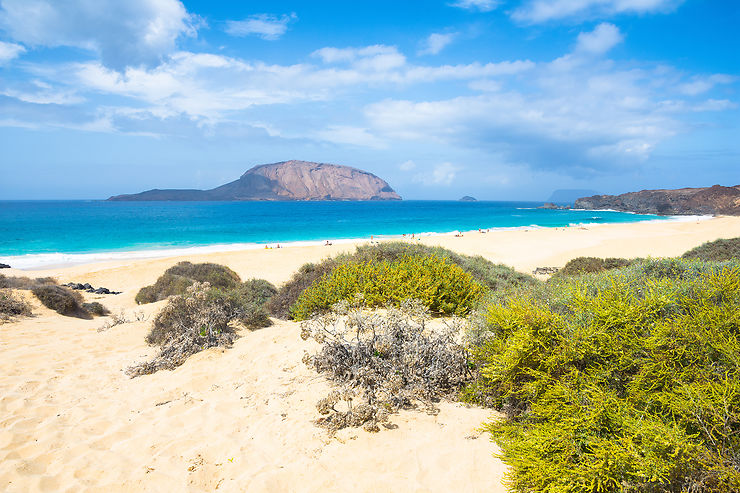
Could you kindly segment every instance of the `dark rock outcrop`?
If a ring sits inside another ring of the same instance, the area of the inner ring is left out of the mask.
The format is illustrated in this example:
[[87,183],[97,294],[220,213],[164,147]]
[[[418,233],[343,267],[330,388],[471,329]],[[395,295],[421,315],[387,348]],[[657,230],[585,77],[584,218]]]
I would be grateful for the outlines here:
[[664,215],[684,215],[701,214],[740,215],[740,185],[729,187],[715,185],[707,188],[687,188],[672,190],[646,190],[618,195],[598,195],[576,199],[574,207],[578,209],[611,209],[619,211]]
[[459,199],[459,201],[466,202],[476,202],[477,200],[477,199],[471,196],[463,196],[463,197]]
[[7,264],[1,263],[0,264],[0,269],[9,268],[11,268],[11,266]]
[[115,196],[108,199],[115,201],[239,201],[264,200],[308,201],[325,200],[401,200],[400,196],[385,181],[370,173],[350,167],[337,165],[293,160],[284,162],[256,166],[247,171],[237,180],[210,190],[152,190],[136,194]]
[[121,292],[109,290],[108,288],[103,287],[95,288],[88,283],[80,283],[70,282],[62,285],[74,290],[82,290],[89,293],[98,294],[113,294],[111,295],[121,294]]

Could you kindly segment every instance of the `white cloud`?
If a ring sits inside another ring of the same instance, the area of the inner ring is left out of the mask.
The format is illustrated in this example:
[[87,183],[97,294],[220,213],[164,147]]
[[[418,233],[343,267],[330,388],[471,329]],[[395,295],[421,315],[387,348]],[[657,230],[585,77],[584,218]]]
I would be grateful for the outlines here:
[[71,0],[63,2],[51,0],[3,0],[0,12],[0,26],[12,38],[29,46],[73,46],[98,52],[104,65],[120,70],[127,66],[156,65],[162,57],[174,51],[178,36],[195,34],[194,20],[179,0],[100,0],[92,2],[83,0]]
[[0,65],[1,65],[17,57],[27,50],[21,45],[13,43],[9,43],[0,41]]
[[242,36],[255,35],[265,40],[276,40],[283,36],[287,31],[289,23],[297,19],[297,15],[294,13],[288,15],[277,16],[269,14],[257,14],[240,21],[227,21],[226,33],[235,36]]
[[689,81],[684,83],[679,86],[680,92],[687,95],[693,96],[707,92],[719,84],[729,84],[736,81],[736,77],[723,74],[715,74],[707,77],[695,76]]
[[321,58],[324,63],[333,64],[349,63],[353,66],[361,70],[384,71],[403,66],[406,62],[405,56],[400,53],[396,47],[383,45],[374,45],[361,48],[341,48],[327,47],[314,51],[311,56]]
[[385,147],[384,143],[378,138],[367,131],[367,129],[357,127],[337,125],[331,125],[326,129],[316,133],[316,137],[322,140],[339,144],[348,144],[362,147],[379,148]]
[[594,54],[602,54],[608,51],[616,45],[622,42],[623,38],[619,30],[615,25],[608,23],[601,23],[592,32],[583,32],[578,35],[576,48],[576,52]]
[[412,160],[408,160],[404,162],[399,166],[400,170],[405,171],[410,171],[414,169],[415,169],[416,165],[414,161]]
[[413,180],[418,183],[429,186],[446,186],[451,184],[454,180],[460,168],[448,162],[446,162],[435,166],[430,172],[420,173],[414,176]]
[[456,33],[449,33],[445,34],[437,33],[432,33],[429,37],[424,40],[422,48],[418,52],[419,55],[435,55],[442,51],[446,46],[453,42],[453,41],[457,35]]
[[701,105],[689,105],[668,100],[670,96],[677,97],[675,79],[679,74],[671,72],[617,69],[610,61],[573,66],[569,71],[543,62],[527,74],[528,88],[510,84],[498,91],[434,101],[387,100],[367,105],[365,113],[372,132],[389,141],[410,141],[434,143],[445,146],[480,149],[503,154],[513,161],[541,169],[601,169],[616,163],[636,163],[646,159],[660,142],[684,130],[683,125],[675,116],[682,113],[728,109],[728,102],[724,100],[711,100]]
[[498,4],[498,0],[457,0],[450,4],[450,5],[454,7],[462,8],[468,10],[477,10],[482,12],[486,12],[494,10]]
[[585,17],[589,18],[611,16],[616,14],[629,13],[638,14],[669,11],[679,6],[685,0],[530,0],[513,12],[512,17],[516,20],[531,23],[538,23],[573,17]]
[[[156,67],[137,66],[117,71],[95,62],[56,65],[25,63],[22,69],[36,79],[32,85],[5,87],[0,109],[9,121],[23,122],[22,114],[29,115],[29,121],[68,122],[70,126],[151,135],[224,134],[310,140],[373,148],[401,148],[405,145],[439,146],[443,149],[469,149],[503,157],[499,161],[528,165],[532,168],[596,170],[608,167],[610,162],[635,163],[649,157],[658,144],[683,130],[683,116],[702,111],[721,111],[735,108],[735,103],[710,92],[714,86],[736,82],[734,77],[720,74],[695,76],[664,67],[648,70],[595,57],[622,39],[612,24],[603,24],[579,37],[573,52],[548,63],[519,60],[459,65],[412,65],[396,47],[382,45],[348,48],[327,47],[313,52],[314,63],[279,65],[207,53],[174,52]],[[424,101],[425,85],[446,88],[459,81],[468,86],[462,97]],[[444,183],[454,180],[457,169],[448,165],[428,174],[427,183]],[[274,113],[269,105],[291,105]],[[357,111],[356,101],[366,101],[362,111]],[[110,95],[103,107],[94,103]],[[83,99],[90,103],[71,111]],[[413,165],[404,163],[401,170],[410,171]],[[420,165],[412,174],[420,174]]]

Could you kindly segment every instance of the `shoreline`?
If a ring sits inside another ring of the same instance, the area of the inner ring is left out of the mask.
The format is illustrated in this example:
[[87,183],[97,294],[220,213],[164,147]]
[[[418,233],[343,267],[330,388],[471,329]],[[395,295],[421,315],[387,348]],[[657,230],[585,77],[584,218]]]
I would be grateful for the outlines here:
[[[327,241],[332,244],[345,245],[354,245],[369,241],[367,237],[357,238],[329,238],[318,240],[301,240],[261,243],[252,242],[244,243],[223,243],[165,248],[155,248],[139,250],[108,250],[84,252],[58,252],[0,256],[0,263],[5,263],[18,270],[41,270],[65,268],[99,263],[158,259],[176,257],[268,249],[324,246]],[[562,226],[542,226],[535,224],[523,226],[499,227],[483,227],[477,230],[455,230],[443,232],[421,232],[402,235],[385,234],[371,235],[375,241],[388,241],[407,240],[409,234],[414,234],[415,238],[446,237],[457,234],[473,234],[483,230],[487,232],[503,232],[537,230],[557,230],[561,228],[574,228],[653,223],[706,221],[720,216],[658,216],[647,219],[628,222],[588,222],[572,223]],[[589,212],[600,212],[597,210],[591,211],[583,210]]]

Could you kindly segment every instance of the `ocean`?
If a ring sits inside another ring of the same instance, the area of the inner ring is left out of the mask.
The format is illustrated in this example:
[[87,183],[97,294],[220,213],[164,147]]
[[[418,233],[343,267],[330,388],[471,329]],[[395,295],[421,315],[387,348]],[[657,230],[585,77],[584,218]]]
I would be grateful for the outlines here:
[[557,210],[536,209],[542,202],[524,202],[390,201],[357,202],[117,202],[95,201],[0,201],[0,262],[19,268],[39,268],[104,260],[153,257],[194,252],[234,250],[293,243],[306,244],[374,237],[379,238],[412,234],[421,235],[483,229],[526,228],[665,220],[672,218],[607,211]]

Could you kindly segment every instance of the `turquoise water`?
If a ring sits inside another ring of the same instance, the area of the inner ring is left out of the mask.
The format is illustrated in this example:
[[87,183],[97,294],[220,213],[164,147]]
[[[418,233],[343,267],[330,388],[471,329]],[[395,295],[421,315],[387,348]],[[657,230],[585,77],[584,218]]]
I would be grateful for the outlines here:
[[481,228],[552,227],[591,223],[616,223],[654,220],[658,217],[605,211],[544,210],[535,208],[542,203],[507,202],[400,201],[384,202],[127,202],[81,201],[0,201],[0,262],[23,268],[100,259],[150,255],[190,248],[225,249],[266,244],[349,239],[381,236],[474,230]]

